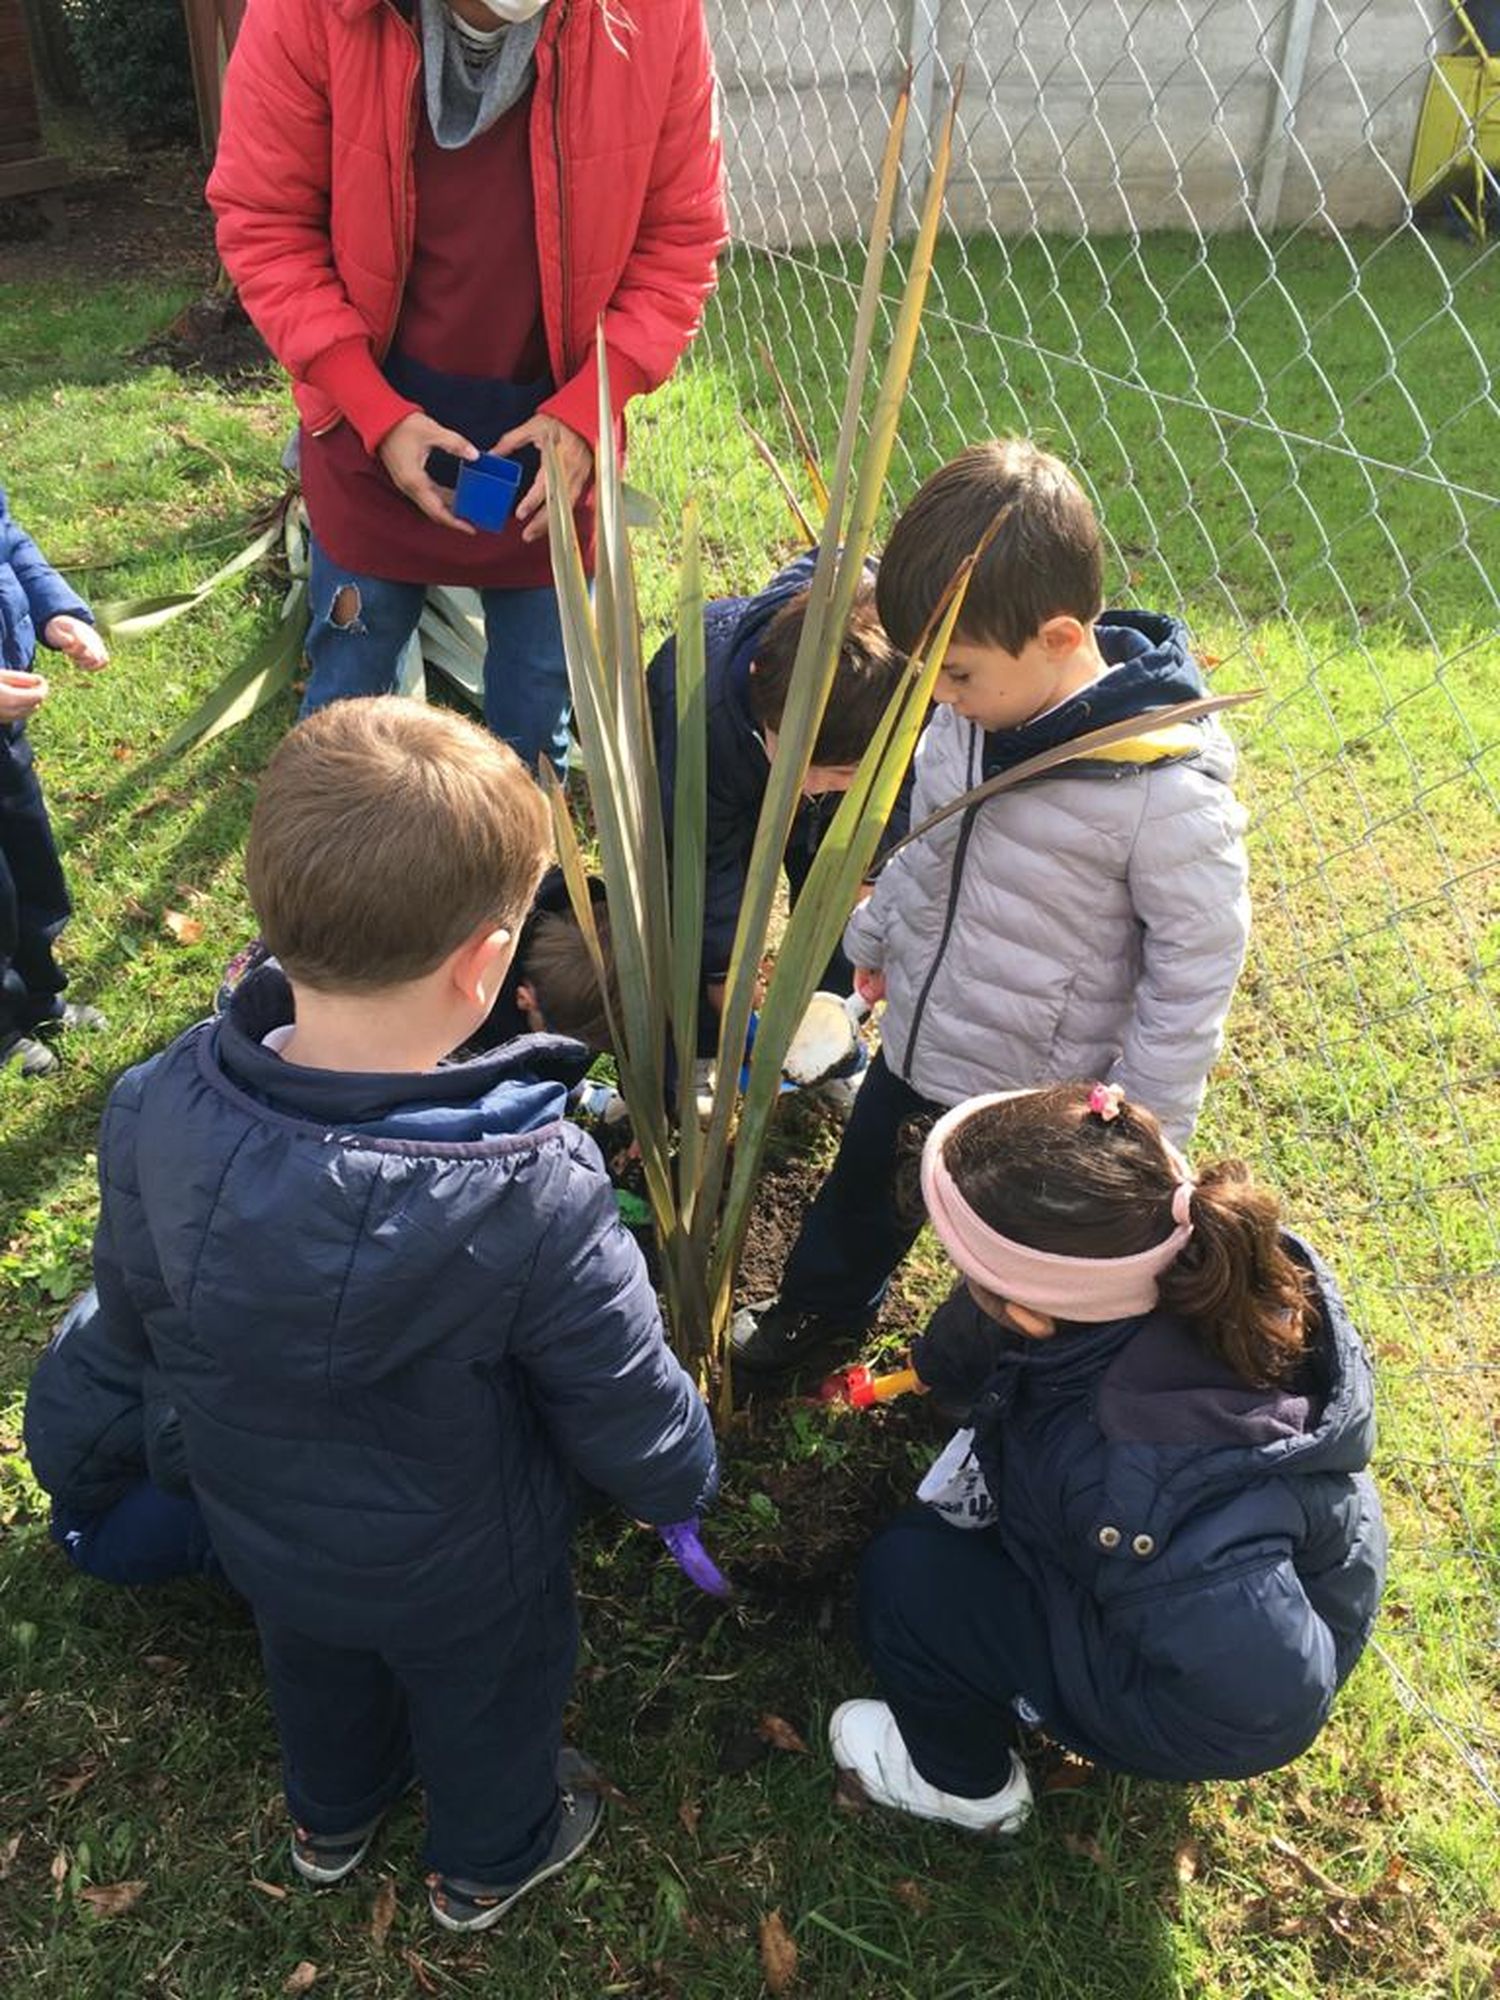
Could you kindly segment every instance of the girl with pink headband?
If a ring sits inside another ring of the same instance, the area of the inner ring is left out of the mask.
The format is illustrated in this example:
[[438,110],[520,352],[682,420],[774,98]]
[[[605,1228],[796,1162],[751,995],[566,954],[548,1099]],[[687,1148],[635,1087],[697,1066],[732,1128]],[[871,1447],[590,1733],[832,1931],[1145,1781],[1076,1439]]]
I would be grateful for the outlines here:
[[877,1536],[860,1569],[859,1635],[884,1699],[845,1701],[830,1719],[830,1739],[843,1784],[879,1804],[978,1833],[1012,1833],[1028,1818],[1033,1794],[1017,1744],[1024,1725],[1113,1770],[1180,1781],[1252,1776],[1292,1760],[1313,1741],[1368,1637],[1383,1583],[1386,1535],[1367,1467],[1374,1430],[1370,1365],[1330,1271],[1301,1240],[1281,1228],[1277,1200],[1232,1159],[1193,1172],[1150,1115],[1112,1086],[1067,1085],[974,1097],[942,1116],[925,1143],[920,1180],[930,1221],[964,1280],[912,1347],[916,1372],[968,1418],[910,1508]]

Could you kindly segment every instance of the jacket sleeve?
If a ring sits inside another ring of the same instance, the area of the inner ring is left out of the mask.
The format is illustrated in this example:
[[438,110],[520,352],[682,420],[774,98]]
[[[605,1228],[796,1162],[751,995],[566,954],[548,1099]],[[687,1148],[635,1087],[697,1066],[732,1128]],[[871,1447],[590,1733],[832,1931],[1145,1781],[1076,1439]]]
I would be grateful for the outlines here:
[[1146,780],[1145,803],[1128,862],[1128,888],[1143,931],[1143,964],[1120,1057],[1108,1078],[1156,1114],[1168,1136],[1180,1146],[1189,1141],[1209,1072],[1222,1044],[1228,1010],[1246,948],[1250,916],[1243,811],[1226,785],[1195,775],[1191,791],[1181,781],[1189,774],[1176,767]]
[[0,567],[9,566],[25,596],[39,643],[44,643],[45,626],[54,616],[71,615],[93,624],[93,616],[88,606],[47,561],[34,541],[9,514],[4,491],[0,489]]
[[[389,388],[375,361],[367,325],[349,299],[334,263],[331,234],[331,119],[327,82],[327,43],[321,8],[304,0],[250,0],[224,78],[220,141],[205,194],[217,218],[217,249],[249,316],[293,379],[313,381],[337,402],[370,451],[415,405]],[[370,198],[385,199],[385,189],[375,187]]]
[[[648,392],[664,382],[696,332],[714,282],[717,258],[728,237],[715,76],[702,0],[683,0],[671,89],[661,124],[635,241],[617,287],[602,317],[614,408],[619,412],[631,396]],[[596,351],[592,347],[584,366],[541,407],[596,444],[598,430],[598,376]]]
[[525,1373],[536,1405],[560,1454],[584,1480],[604,1491],[632,1516],[659,1525],[696,1515],[713,1495],[717,1481],[716,1453],[707,1406],[666,1345],[657,1303],[638,1247],[619,1221],[612,1187],[590,1142],[587,1153],[568,1155],[555,1204],[518,1309],[510,1355]]

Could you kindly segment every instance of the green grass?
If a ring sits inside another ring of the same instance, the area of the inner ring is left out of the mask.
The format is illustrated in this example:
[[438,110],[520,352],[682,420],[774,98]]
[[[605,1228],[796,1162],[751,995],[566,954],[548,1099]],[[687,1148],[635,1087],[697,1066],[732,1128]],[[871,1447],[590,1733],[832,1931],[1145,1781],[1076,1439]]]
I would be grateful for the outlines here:
[[[1381,1359],[1383,1480],[1397,1547],[1380,1657],[1364,1661],[1315,1751],[1266,1781],[1183,1790],[1100,1780],[1047,1796],[1035,1828],[1006,1850],[832,1809],[819,1732],[833,1701],[864,1686],[837,1587],[711,1615],[632,1530],[591,1528],[580,1551],[586,1644],[576,1728],[625,1794],[590,1861],[483,1944],[440,1937],[422,1907],[415,1816],[398,1816],[366,1881],[323,1897],[267,1894],[286,1883],[274,1743],[244,1614],[207,1592],[116,1593],[71,1577],[49,1546],[17,1446],[20,1388],[48,1324],[87,1273],[95,1123],[111,1078],[207,1009],[222,960],[250,931],[238,857],[256,772],[292,712],[290,700],[204,753],[163,766],[156,747],[272,618],[280,590],[270,576],[227,591],[86,682],[65,675],[34,733],[79,904],[65,947],[78,992],[105,1005],[113,1025],[41,1087],[0,1075],[0,1990],[66,2000],[274,1995],[302,1959],[320,1967],[316,1991],[364,2000],[418,1994],[756,1996],[758,1923],[778,1908],[801,1953],[798,1991],[919,2000],[1479,1996],[1494,1979],[1500,1834],[1479,1778],[1500,1773],[1495,1677],[1500,1159],[1495,1117],[1500,891],[1495,842],[1498,513],[1433,481],[1493,494],[1500,441],[1483,379],[1500,361],[1496,262],[1449,244],[1353,244],[1360,293],[1326,244],[1195,244],[950,247],[905,430],[915,476],[968,437],[1025,423],[1078,458],[1099,496],[1114,550],[1113,595],[1184,609],[1227,682],[1270,689],[1242,729],[1256,873],[1257,935],[1203,1137],[1262,1165],[1341,1272]],[[87,286],[56,276],[47,293],[0,284],[6,482],[19,515],[99,598],[178,589],[215,568],[280,484],[281,392],[188,382],[127,360],[191,287],[99,276]],[[713,583],[753,588],[789,543],[786,510],[733,426],[736,402],[779,437],[752,338],[769,336],[826,449],[849,283],[838,253],[772,258],[734,257],[696,362],[639,414],[632,477],[675,505],[690,482],[705,494]],[[802,1429],[778,1439],[791,1461],[815,1453],[830,1490],[859,1492],[873,1465]],[[746,1740],[765,1711],[788,1716],[814,1748],[747,1762]],[[732,1557],[767,1521],[733,1480],[715,1531]],[[122,1880],[147,1884],[132,1912],[101,1922],[78,1892]],[[641,544],[650,615],[667,615],[666,541]],[[383,1948],[369,1934],[376,1877],[397,1879],[397,1918]],[[942,1266],[924,1243],[905,1296],[935,1295]],[[203,925],[198,942],[175,941],[168,911]],[[1369,484],[1351,448],[1398,469]],[[1385,381],[1393,348],[1411,404]],[[1286,451],[1271,425],[1314,441]]]

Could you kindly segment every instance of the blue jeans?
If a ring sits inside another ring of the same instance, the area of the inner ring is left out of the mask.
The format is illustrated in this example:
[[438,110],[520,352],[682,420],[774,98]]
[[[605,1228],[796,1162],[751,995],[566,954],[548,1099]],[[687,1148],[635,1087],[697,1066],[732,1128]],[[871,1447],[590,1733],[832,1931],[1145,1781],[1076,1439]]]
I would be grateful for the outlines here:
[[[481,591],[487,643],[484,667],[484,719],[492,732],[512,746],[533,774],[545,754],[561,776],[566,768],[570,698],[556,591],[548,588]],[[424,585],[378,579],[334,563],[314,537],[311,542],[309,599],[311,614],[306,646],[310,674],[302,707],[303,716],[339,699],[392,692],[399,659],[420,618],[426,594]],[[337,605],[340,591],[350,586],[355,594],[354,602]]]
[[129,1586],[152,1584],[187,1576],[223,1576],[194,1498],[168,1493],[143,1479],[103,1514],[79,1518],[55,1509],[50,1531],[77,1569],[99,1580]]
[[987,1798],[1008,1781],[1017,1717],[1057,1727],[1055,1685],[1045,1615],[1030,1582],[1004,1548],[997,1528],[964,1530],[951,1527],[919,1504],[898,1515],[870,1544],[861,1563],[858,1594],[859,1642],[920,1775],[943,1790],[961,1797]]
[[[426,1863],[447,1876],[487,1884],[514,1882],[529,1873],[548,1852],[560,1810],[556,1766],[576,1657],[577,1625],[571,1579],[564,1562],[535,1593],[460,1638],[425,1643],[419,1638],[379,1652],[330,1645],[257,1612],[262,1651],[282,1748],[285,1796],[295,1822],[327,1838],[350,1833],[385,1811],[418,1774],[427,1806]],[[491,1586],[476,1577],[476,1598]]]
[[867,1323],[877,1310],[890,1277],[917,1238],[922,1220],[919,1201],[909,1206],[897,1188],[906,1121],[935,1114],[940,1108],[889,1071],[882,1052],[875,1054],[857,1094],[830,1173],[810,1205],[783,1272],[779,1296],[786,1307],[852,1325]]

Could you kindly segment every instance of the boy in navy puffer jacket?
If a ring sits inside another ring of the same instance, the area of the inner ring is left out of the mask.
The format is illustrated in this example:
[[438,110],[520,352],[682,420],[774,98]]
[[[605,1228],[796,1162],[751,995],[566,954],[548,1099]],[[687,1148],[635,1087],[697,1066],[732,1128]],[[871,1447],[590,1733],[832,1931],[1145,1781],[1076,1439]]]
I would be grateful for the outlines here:
[[46,1074],[58,1067],[56,1055],[31,1032],[40,1026],[102,1028],[105,1022],[97,1010],[61,1000],[67,981],[51,948],[72,910],[24,724],[48,696],[48,682],[30,669],[39,643],[91,671],[106,666],[109,656],[86,604],[72,591],[9,512],[4,492],[0,489],[0,1069],[13,1062],[26,1077]]
[[657,1525],[692,1517],[713,1491],[716,1458],[706,1407],[664,1343],[656,1301],[593,1142],[562,1118],[566,1094],[589,1060],[579,1044],[541,1035],[446,1065],[493,1005],[551,844],[546,804],[510,749],[459,717],[395,698],[334,703],[300,723],[275,752],[260,787],[246,857],[251,900],[274,959],[237,987],[225,1017],[201,1024],[119,1083],[105,1113],[100,1149],[97,1373],[106,1386],[133,1359],[178,1412],[187,1477],[223,1571],[254,1608],[281,1740],[296,1872],[313,1883],[338,1882],[362,1859],[383,1814],[416,1776],[426,1793],[432,1910],[449,1929],[481,1929],[580,1851],[598,1822],[600,1799],[568,1784],[577,1762],[560,1741],[577,1640],[568,1558],[575,1476]]
[[835,1761],[875,1803],[984,1834],[1014,1831],[1030,1811],[1031,1787],[1015,1746],[1017,1722],[1037,1727],[1108,1768],[1173,1781],[1251,1776],[1289,1762],[1311,1744],[1369,1637],[1384,1578],[1387,1538],[1368,1466],[1374,1431],[1370,1367],[1332,1275],[1309,1248],[1280,1228],[1277,1200],[1232,1159],[1192,1170],[1151,1116],[1111,1084],[979,1095],[944,1115],[925,1142],[921,1185],[931,1222],[966,1283],[939,1311],[911,1356],[922,1381],[968,1411],[966,1423],[918,1494],[932,1504],[897,1518],[867,1551],[860,1578],[860,1637],[884,1699],[843,1703],[829,1723]]

